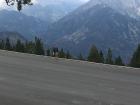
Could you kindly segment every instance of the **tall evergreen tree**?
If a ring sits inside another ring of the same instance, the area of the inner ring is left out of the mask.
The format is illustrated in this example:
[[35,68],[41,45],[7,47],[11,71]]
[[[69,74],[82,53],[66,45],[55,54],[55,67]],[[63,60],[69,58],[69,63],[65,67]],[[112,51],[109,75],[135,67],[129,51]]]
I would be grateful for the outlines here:
[[113,64],[112,53],[112,51],[109,47],[106,59],[106,64]]
[[88,61],[93,62],[99,63],[100,61],[100,56],[97,48],[95,48],[97,47],[93,45],[90,50],[88,58]]
[[7,50],[11,50],[11,46],[9,38],[6,38],[5,49]]
[[0,41],[0,49],[2,49],[2,41]]
[[25,47],[23,43],[22,44],[20,40],[17,40],[16,46],[15,47],[15,51],[20,52],[24,52],[25,51]]
[[136,67],[140,68],[140,44],[139,44],[135,52],[134,53],[130,63],[130,66],[135,67]]
[[44,50],[43,43],[40,41],[42,40],[36,37],[35,38],[35,54],[40,55],[44,55]]
[[115,61],[115,65],[125,66],[124,65],[124,64],[121,57],[120,56],[116,58]]
[[0,49],[4,49],[5,45],[4,40],[1,40],[0,43]]
[[102,51],[100,51],[100,63],[104,63],[105,61],[104,62],[105,58],[104,60],[104,55]]

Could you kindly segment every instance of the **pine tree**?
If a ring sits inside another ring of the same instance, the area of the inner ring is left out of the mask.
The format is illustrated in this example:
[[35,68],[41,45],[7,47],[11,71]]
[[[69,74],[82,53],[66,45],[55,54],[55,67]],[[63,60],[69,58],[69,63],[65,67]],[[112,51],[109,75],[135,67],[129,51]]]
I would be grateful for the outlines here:
[[105,61],[104,57],[103,53],[104,52],[100,51],[100,63],[104,63],[105,62],[104,59]]
[[121,57],[120,56],[116,58],[115,61],[115,65],[125,66],[124,65],[124,64]]
[[44,55],[44,49],[43,44],[39,38],[35,37],[35,54],[40,55]]
[[9,38],[6,38],[5,49],[7,50],[11,50],[11,46]]
[[17,40],[16,46],[15,47],[15,51],[20,52],[24,52],[25,51],[25,47],[23,43],[22,44],[20,40]]
[[98,51],[96,47],[96,46],[93,45],[90,50],[88,58],[88,61],[93,62],[99,63],[100,61],[100,56]]
[[0,43],[0,49],[4,49],[5,45],[4,40],[1,40]]
[[0,49],[2,49],[2,41],[0,41]]
[[63,49],[61,49],[58,54],[58,57],[61,58],[65,58],[65,51],[64,53]]
[[135,52],[134,53],[130,63],[130,66],[135,67],[136,67],[140,68],[140,44],[139,44]]
[[108,52],[106,59],[106,64],[113,64],[112,55],[112,51],[109,47]]

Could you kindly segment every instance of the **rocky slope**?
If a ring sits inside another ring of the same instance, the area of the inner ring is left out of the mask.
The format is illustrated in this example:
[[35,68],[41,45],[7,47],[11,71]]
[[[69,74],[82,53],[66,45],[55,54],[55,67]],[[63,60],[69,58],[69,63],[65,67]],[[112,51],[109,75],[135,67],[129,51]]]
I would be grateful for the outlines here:
[[25,38],[20,34],[16,32],[0,32],[0,40],[6,40],[6,38],[10,38],[8,39],[12,42],[10,43],[14,43],[18,41],[16,40],[21,40],[21,42],[26,42],[28,40]]
[[29,16],[27,16],[19,12],[14,11],[2,10],[0,12],[0,31],[10,31],[17,32],[21,34],[26,38],[30,39],[35,36],[40,36],[41,34],[42,33],[46,31],[47,23],[36,18]]
[[[104,2],[105,0],[98,0],[102,3],[98,3],[98,1],[94,0],[93,0],[88,3],[82,6],[78,9],[65,17],[59,21],[51,25],[47,28],[47,33],[45,36],[47,44],[48,43],[55,46],[62,47],[68,50],[72,51],[73,54],[78,55],[81,51],[85,55],[87,55],[90,48],[92,44],[94,44],[100,49],[106,52],[109,47],[113,50],[115,56],[121,55],[125,61],[129,60],[132,54],[138,43],[140,43],[140,22],[138,18],[135,18],[126,11],[125,10],[125,14],[123,11],[120,12],[122,6],[118,5],[120,1],[122,4],[122,0],[118,0],[118,1],[114,0],[110,1],[111,0],[106,0],[107,5]],[[118,9],[116,9],[113,5],[114,3],[117,3]],[[111,6],[107,3],[112,3],[112,4]],[[128,8],[131,9],[131,6]]]

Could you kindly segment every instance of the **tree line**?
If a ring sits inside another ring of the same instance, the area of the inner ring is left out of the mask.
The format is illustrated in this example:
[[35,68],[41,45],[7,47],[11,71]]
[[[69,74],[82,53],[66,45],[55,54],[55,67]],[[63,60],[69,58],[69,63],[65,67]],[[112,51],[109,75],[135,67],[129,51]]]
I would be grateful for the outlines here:
[[27,53],[40,55],[44,55],[44,49],[43,44],[41,40],[42,39],[37,38],[36,36],[34,41],[32,41],[22,42],[21,40],[17,40],[15,44],[15,41],[14,43],[9,40],[9,38],[4,39],[6,40],[1,40],[0,43],[0,49],[11,51],[13,51]]
[[[65,51],[62,49],[58,49],[57,47],[47,48],[44,45],[41,39],[36,37],[35,37],[34,41],[30,41],[22,42],[21,40],[17,40],[16,43],[11,43],[11,42],[8,37],[4,40],[0,40],[0,49],[11,51],[13,51],[25,53],[40,55],[44,55],[49,56],[62,58],[71,59],[85,60],[91,62],[101,63],[115,65],[125,66],[125,64],[122,59],[121,56],[119,56],[115,58],[113,58],[113,54],[111,49],[109,47],[107,54],[105,55],[100,49],[99,51],[95,45],[92,46],[90,50],[87,58],[85,57],[81,54],[77,57],[76,58],[71,55],[69,51]],[[140,68],[140,45],[138,45],[138,46],[132,57],[131,61],[130,62],[127,66],[136,67]]]
[[134,51],[132,58],[129,65],[132,67],[135,67],[140,68],[140,44],[139,44],[136,50],[137,51]]
[[24,42],[20,40],[17,40],[16,43],[11,42],[9,39],[9,38],[4,39],[6,40],[0,40],[0,49],[4,50],[13,51],[25,53],[40,55],[45,55],[55,57],[64,58],[71,59],[72,57],[69,52],[70,51],[65,52],[62,48],[60,51],[57,47],[54,47],[46,49],[46,48],[43,43],[41,39],[36,37],[35,37],[34,41],[28,41]]
[[124,64],[122,59],[121,56],[119,56],[114,59],[113,58],[112,50],[109,48],[106,57],[101,50],[100,52],[95,45],[93,45],[90,50],[87,60],[91,62],[102,63],[106,64],[117,65],[123,66],[126,64]]
[[109,47],[107,55],[105,56],[102,51],[98,51],[98,48],[97,50],[96,46],[93,45],[90,50],[87,60],[91,62],[101,63],[115,65],[124,66],[128,66],[133,67],[140,68],[140,44],[139,44],[136,50],[136,52],[135,50],[129,64],[125,65],[125,64],[122,59],[121,56],[119,56],[114,59],[113,60],[113,56],[112,51]]

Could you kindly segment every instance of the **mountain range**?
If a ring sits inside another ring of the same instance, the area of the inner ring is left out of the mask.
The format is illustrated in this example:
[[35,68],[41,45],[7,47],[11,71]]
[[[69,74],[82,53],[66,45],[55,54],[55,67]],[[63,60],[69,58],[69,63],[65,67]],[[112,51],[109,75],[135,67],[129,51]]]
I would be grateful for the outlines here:
[[[55,0],[47,0],[47,3],[42,5],[43,4],[35,4],[32,6],[31,6],[25,8],[20,12],[12,10],[12,11],[8,9],[9,10],[6,10],[0,9],[0,31],[8,31],[17,32],[23,35],[25,38],[30,39],[31,39],[36,36],[41,37],[43,33],[44,34],[46,33],[47,27],[50,24],[58,20],[67,14],[75,9],[80,5],[83,3],[79,1],[80,2],[68,1],[70,2],[63,0],[59,1]],[[45,1],[40,1],[43,2]]]
[[119,13],[126,14],[127,14],[132,17],[139,17],[140,15],[140,0],[90,0],[92,1],[88,2],[87,6],[88,8],[96,5],[100,5],[98,4],[103,5],[109,7],[110,7],[115,10],[119,12]]
[[47,23],[41,20],[31,16],[28,16],[22,13],[15,11],[1,10],[0,13],[0,31],[8,31],[17,32],[23,35],[24,35],[25,38],[31,39],[35,36],[41,36],[40,34],[46,31]]
[[88,54],[90,47],[94,44],[101,50],[105,53],[107,52],[108,48],[112,49],[114,57],[121,55],[124,61],[128,62],[130,59],[134,50],[135,50],[137,46],[140,42],[140,0],[90,0],[90,1],[81,6],[75,3],[57,2],[53,2],[49,4],[42,5],[38,4],[28,8],[26,8],[20,13],[14,11],[10,11],[4,10],[0,11],[0,31],[14,31],[22,34],[25,38],[30,39],[36,36],[42,37],[46,44],[50,46],[55,46],[60,48],[64,48],[64,50],[69,50],[72,54],[76,56],[82,53],[86,57]]
[[[95,44],[98,48],[102,50],[106,53],[108,48],[111,48],[115,56],[121,55],[125,61],[131,60],[130,59],[132,54],[136,47],[140,41],[140,30],[139,8],[136,0],[126,0],[128,1],[120,0],[92,0],[87,3],[71,13],[64,17],[60,20],[51,25],[47,28],[47,32],[44,36],[46,40],[46,42],[50,44],[51,45],[63,48],[66,50],[70,50],[74,55],[77,55],[82,52],[84,54],[83,55],[87,56],[89,50],[92,45]],[[134,11],[136,12],[132,12],[132,10]]]
[[43,0],[44,5],[42,4],[43,5],[39,4],[36,4],[30,7],[30,6],[25,8],[25,9],[22,10],[22,13],[26,14],[26,15],[35,17],[47,22],[49,24],[57,21],[74,10],[79,7],[79,6],[83,4],[83,2],[81,1],[67,0],[69,1],[63,0],[48,0],[44,2]]
[[16,32],[0,32],[0,40],[4,40],[5,41],[8,37],[11,42],[12,43],[16,43],[18,39],[19,41],[20,39],[20,41],[25,43],[27,40],[26,38],[25,38],[20,34]]

